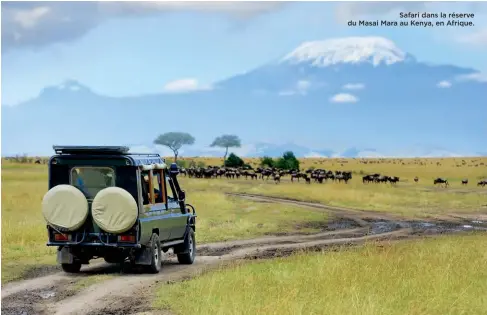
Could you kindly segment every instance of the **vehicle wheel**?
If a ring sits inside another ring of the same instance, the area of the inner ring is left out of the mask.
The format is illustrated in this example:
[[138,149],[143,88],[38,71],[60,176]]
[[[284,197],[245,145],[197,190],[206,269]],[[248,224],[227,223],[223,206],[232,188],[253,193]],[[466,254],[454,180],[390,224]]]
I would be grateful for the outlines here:
[[68,273],[77,273],[80,271],[81,267],[81,263],[76,262],[71,264],[65,263],[61,264],[62,270]]
[[184,264],[193,264],[194,261],[196,256],[196,247],[195,234],[192,228],[189,228],[189,231],[183,245],[184,250],[187,253],[177,254],[177,256],[179,263]]
[[153,233],[151,238],[150,245],[151,259],[151,263],[148,267],[149,272],[154,273],[159,273],[159,272],[161,268],[161,259],[162,253],[159,238],[157,234]]

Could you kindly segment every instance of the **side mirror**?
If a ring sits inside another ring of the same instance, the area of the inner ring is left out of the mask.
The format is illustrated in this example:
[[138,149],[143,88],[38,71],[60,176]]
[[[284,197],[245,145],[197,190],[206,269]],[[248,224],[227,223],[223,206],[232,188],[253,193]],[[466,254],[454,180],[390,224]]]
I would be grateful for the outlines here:
[[182,189],[179,193],[179,200],[184,201],[186,197],[184,189],[183,191]]

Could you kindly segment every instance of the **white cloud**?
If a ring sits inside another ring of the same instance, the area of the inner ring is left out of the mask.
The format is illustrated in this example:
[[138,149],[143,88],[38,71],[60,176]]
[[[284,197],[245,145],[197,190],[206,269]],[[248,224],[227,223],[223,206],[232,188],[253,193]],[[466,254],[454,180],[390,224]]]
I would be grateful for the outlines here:
[[186,79],[181,79],[169,82],[164,85],[163,90],[164,92],[173,93],[181,93],[193,91],[203,90],[207,90],[211,89],[211,86],[207,86],[201,85],[199,84],[198,80],[191,78],[184,78]]
[[303,94],[307,94],[306,93],[309,88],[311,83],[309,81],[303,80],[301,80],[297,82],[296,87],[299,93]]
[[487,28],[485,28],[472,33],[470,33],[470,34],[457,37],[457,41],[463,43],[480,46],[484,46],[487,47]]
[[345,85],[344,84],[343,89],[354,90],[364,89],[365,87],[365,85],[361,83],[358,83],[354,84],[350,83]]
[[165,13],[180,12],[220,13],[237,20],[248,20],[253,17],[270,12],[286,5],[286,2],[226,1],[219,2],[211,1],[130,1],[74,1],[30,2],[4,1],[1,5],[1,21],[2,51],[7,51],[13,48],[35,48],[55,43],[72,41],[83,36],[92,29],[109,20],[120,18],[138,18],[148,16],[157,16]]
[[281,91],[277,94],[280,96],[288,96],[295,95],[296,93],[295,91],[289,90],[283,90],[285,91]]
[[351,94],[345,93],[339,93],[330,98],[330,101],[334,103],[354,103],[358,101],[358,98],[355,96]]
[[487,75],[480,72],[476,72],[474,73],[463,75],[457,76],[456,79],[458,81],[470,81],[487,82]]
[[[12,20],[24,29],[27,29],[35,27],[41,19],[47,15],[51,11],[50,7],[42,6],[40,7],[35,7],[31,9],[25,10],[14,10],[12,13]],[[18,39],[20,35],[17,33]]]
[[448,88],[452,86],[451,82],[445,80],[443,81],[442,81],[436,84],[438,85],[435,85],[439,88]]
[[323,155],[322,154],[315,152],[311,151],[303,156],[306,158],[326,158],[329,156]]
[[244,2],[222,1],[221,2],[209,1],[135,1],[131,2],[100,2],[99,6],[101,10],[107,13],[124,14],[142,14],[153,13],[159,11],[189,11],[212,12],[219,12],[231,14],[240,17],[246,17],[274,10],[274,9],[283,5],[282,3],[276,2]]
[[299,94],[302,95],[306,95],[311,86],[311,82],[306,80],[300,80],[298,81],[297,81],[294,87],[288,90],[284,90],[279,92],[278,95],[283,96],[287,96]]

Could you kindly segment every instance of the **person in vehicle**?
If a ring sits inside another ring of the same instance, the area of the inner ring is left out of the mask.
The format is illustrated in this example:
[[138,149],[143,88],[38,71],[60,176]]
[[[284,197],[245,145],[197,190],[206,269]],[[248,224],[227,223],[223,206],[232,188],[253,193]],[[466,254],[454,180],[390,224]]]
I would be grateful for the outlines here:
[[[144,195],[144,205],[145,203],[145,198],[147,195],[147,203],[150,198],[149,189],[150,185],[149,184],[149,175],[147,174],[143,175],[143,180],[142,182],[147,193],[143,193]],[[154,185],[154,189],[155,201],[157,202],[161,202],[162,200],[162,195],[159,189],[159,185],[157,182],[157,185]],[[155,176],[154,176],[154,177],[158,178]]]

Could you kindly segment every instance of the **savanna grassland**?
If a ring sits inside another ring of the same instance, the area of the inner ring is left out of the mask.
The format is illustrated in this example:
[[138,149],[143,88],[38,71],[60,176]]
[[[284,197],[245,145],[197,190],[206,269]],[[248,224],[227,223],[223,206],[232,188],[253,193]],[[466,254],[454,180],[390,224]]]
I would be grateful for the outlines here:
[[[284,258],[248,263],[240,262],[182,283],[160,286],[154,305],[178,314],[322,314],[324,310],[330,314],[485,314],[487,300],[482,297],[486,289],[487,275],[483,267],[487,262],[485,247],[486,235],[481,233],[471,233],[460,236],[443,236],[422,240],[375,244],[369,244],[361,248],[347,248],[337,252],[303,253]],[[476,182],[487,177],[487,157],[476,158],[415,159],[300,159],[302,171],[311,167],[332,170],[353,171],[353,178],[348,184],[328,182],[321,184],[290,181],[289,176],[284,177],[278,185],[271,180],[231,179],[196,179],[180,176],[181,183],[187,193],[187,201],[196,207],[198,215],[198,243],[255,238],[259,236],[290,233],[314,233],[333,218],[328,214],[290,205],[257,202],[230,196],[227,191],[289,198],[340,207],[390,212],[408,217],[419,217],[443,214],[487,214],[487,187],[477,187]],[[43,164],[21,163],[4,160],[2,164],[2,283],[26,277],[36,268],[50,268],[55,265],[55,249],[46,247],[45,223],[41,213],[41,200],[47,189],[47,166]],[[399,184],[362,184],[362,174],[377,173],[400,177]],[[207,165],[222,165],[222,159],[211,158],[184,159]],[[447,178],[451,185],[447,188],[434,187],[433,179],[437,177]],[[192,292],[191,300],[174,298],[188,292]],[[258,166],[259,159],[244,159],[253,166]],[[461,185],[461,179],[469,178],[469,185]],[[419,177],[419,183],[412,181],[415,176]]]
[[[379,246],[370,243],[361,248],[350,248],[336,252],[306,253],[260,262],[252,262],[210,272],[192,280],[160,287],[154,304],[158,309],[171,310],[171,314],[264,314],[268,315],[307,314],[393,315],[416,314],[441,315],[448,314],[485,314],[487,303],[484,293],[487,289],[487,272],[484,266],[487,262],[486,235],[472,235],[463,236],[443,236],[438,238],[403,242],[391,244],[383,243]],[[177,299],[188,292],[191,292],[191,300]]]
[[[195,180],[194,187],[200,189],[205,189],[209,187],[236,192],[242,192],[290,198],[306,201],[320,202],[333,206],[339,206],[360,209],[391,212],[395,212],[408,216],[417,216],[451,212],[475,212],[487,210],[487,189],[476,186],[478,181],[487,177],[487,157],[477,158],[408,159],[301,159],[300,169],[319,168],[329,170],[353,171],[353,179],[347,184],[335,183],[317,184],[305,185],[304,181],[291,183],[288,176],[283,178],[280,184],[275,184],[271,179],[267,181],[238,179],[222,180]],[[400,177],[400,182],[395,186],[388,184],[363,184],[361,180],[362,176],[371,173],[379,173],[384,175]],[[433,180],[438,177],[447,178],[450,184],[450,188],[434,187]],[[197,159],[208,165],[221,165],[221,159],[213,158]],[[254,167],[258,166],[259,159],[246,159],[245,161]],[[460,183],[464,179],[469,179],[469,184],[465,186]],[[419,179],[418,183],[413,182],[416,175]]]

